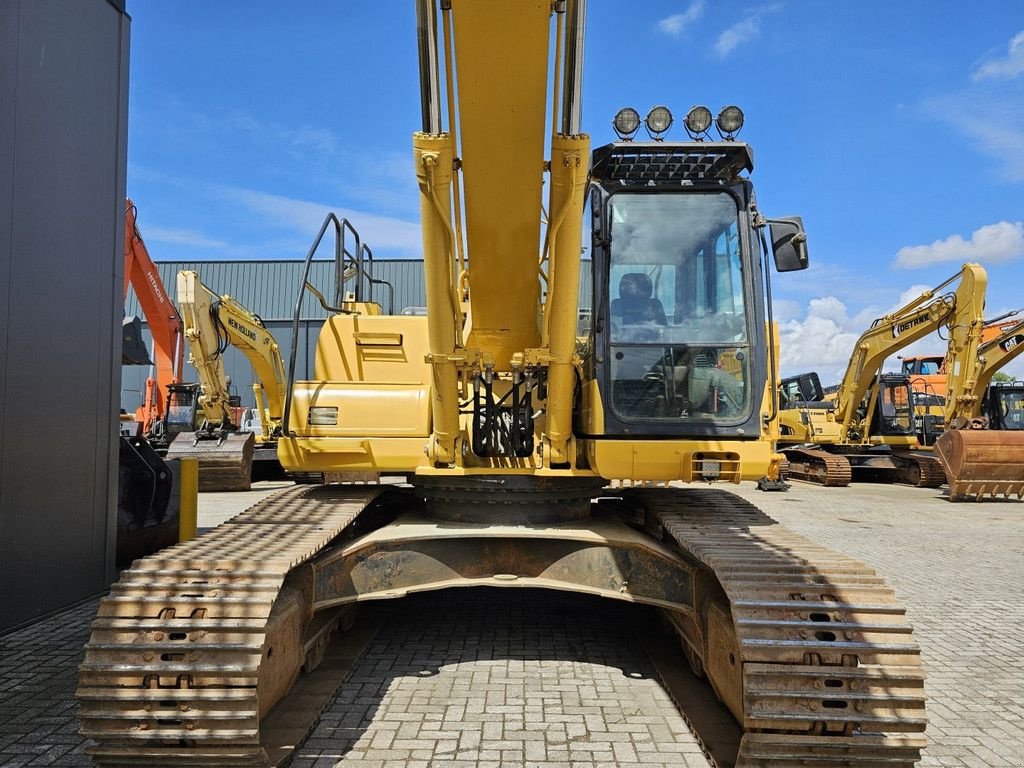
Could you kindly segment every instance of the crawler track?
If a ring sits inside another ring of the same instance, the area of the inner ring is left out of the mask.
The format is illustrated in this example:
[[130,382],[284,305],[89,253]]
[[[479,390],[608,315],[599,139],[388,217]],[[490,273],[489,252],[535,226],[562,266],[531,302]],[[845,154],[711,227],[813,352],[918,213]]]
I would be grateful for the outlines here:
[[919,487],[930,488],[936,488],[942,486],[947,480],[946,475],[939,460],[935,456],[925,453],[900,453],[896,456],[901,460],[909,463],[904,467],[903,483]]
[[[846,487],[853,479],[855,466],[860,466],[858,454],[851,454],[853,461],[842,453],[832,453],[826,450],[813,448],[788,448],[783,452],[789,464],[786,477],[811,482],[828,487]],[[875,470],[874,479],[883,477],[892,482],[928,488],[940,487],[947,479],[939,461],[932,455],[920,452],[895,451],[890,454],[882,454],[871,458],[872,462],[885,461],[885,466],[869,462],[863,463],[863,470]],[[879,471],[886,473],[880,476]]]
[[823,486],[844,487],[850,483],[852,474],[849,461],[841,455],[835,455],[822,450],[806,448],[793,448],[783,451],[788,463],[787,477],[815,483]]
[[715,490],[642,489],[623,492],[623,496],[643,511],[647,530],[674,544],[712,572],[726,594],[737,641],[742,690],[743,732],[736,768],[794,768],[802,765],[832,768],[911,768],[920,757],[926,723],[923,678],[918,648],[891,589],[864,564],[816,544],[778,524],[743,499]]
[[[87,750],[99,764],[114,766],[265,766],[268,758],[260,740],[260,720],[269,708],[267,689],[284,684],[273,671],[285,653],[302,660],[319,651],[330,627],[315,620],[290,651],[275,627],[303,625],[293,617],[281,622],[280,606],[301,605],[303,564],[351,526],[365,509],[385,504],[382,487],[327,486],[296,489],[274,496],[197,539],[133,564],[101,604],[80,672],[80,731],[98,743]],[[691,559],[724,606],[723,620],[731,628],[728,651],[709,655],[709,649],[726,647],[707,630],[698,648],[684,640],[686,655],[698,666],[727,658],[736,684],[725,687],[723,698],[740,719],[744,734],[738,748],[737,768],[911,768],[919,757],[926,721],[919,651],[891,590],[864,564],[817,545],[779,525],[742,499],[719,490],[629,489],[620,494],[642,516],[645,530]],[[710,628],[715,609],[697,602],[696,613]],[[293,675],[300,663],[283,664]]]
[[257,687],[260,666],[271,651],[265,642],[271,609],[288,573],[336,538],[381,491],[381,487],[297,488],[270,498],[191,542],[180,544],[134,564],[113,587],[100,606],[79,676],[80,732],[98,743],[87,750],[100,765],[161,766],[264,766],[267,758],[259,742],[260,692]]

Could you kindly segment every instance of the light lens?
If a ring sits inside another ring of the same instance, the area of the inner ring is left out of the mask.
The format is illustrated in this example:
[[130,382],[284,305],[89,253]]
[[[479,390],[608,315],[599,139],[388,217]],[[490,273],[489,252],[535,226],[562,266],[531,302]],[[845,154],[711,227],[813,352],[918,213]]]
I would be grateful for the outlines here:
[[652,108],[649,112],[646,118],[646,125],[648,130],[652,135],[664,133],[671,126],[673,118],[671,112],[667,107],[658,105]]
[[712,113],[706,106],[694,106],[687,115],[685,121],[685,128],[693,135],[697,135],[705,133],[710,127],[712,120]]
[[620,138],[628,138],[637,131],[640,125],[640,117],[638,113],[634,108],[626,107],[619,110],[616,114],[613,120],[613,128]]
[[744,118],[742,110],[738,106],[731,105],[723,108],[720,112],[716,120],[716,124],[720,132],[724,134],[734,134],[743,126]]
[[314,406],[309,409],[309,424],[313,426],[337,426],[338,420],[338,407]]

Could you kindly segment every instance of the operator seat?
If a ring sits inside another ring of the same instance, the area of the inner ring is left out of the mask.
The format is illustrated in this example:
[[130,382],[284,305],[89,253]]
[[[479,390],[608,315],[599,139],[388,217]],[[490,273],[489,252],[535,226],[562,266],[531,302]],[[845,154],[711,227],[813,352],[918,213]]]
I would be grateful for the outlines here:
[[667,325],[667,318],[662,304],[659,299],[652,297],[653,287],[650,276],[644,273],[627,273],[622,276],[619,283],[619,298],[613,299],[610,306],[610,312],[613,318],[619,317],[624,325],[631,325],[654,322],[659,325]]

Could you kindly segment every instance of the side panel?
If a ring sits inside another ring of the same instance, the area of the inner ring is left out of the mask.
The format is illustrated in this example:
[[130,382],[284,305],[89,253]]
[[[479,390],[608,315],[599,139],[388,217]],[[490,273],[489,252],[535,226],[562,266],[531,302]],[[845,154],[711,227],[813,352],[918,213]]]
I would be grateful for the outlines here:
[[318,339],[312,381],[296,381],[287,430],[292,436],[279,441],[279,459],[286,468],[307,471],[357,470],[378,471],[411,471],[424,461],[424,448],[431,432],[431,370],[425,359],[427,348],[427,318],[422,316],[362,316],[338,315],[325,322]]
[[128,17],[106,0],[11,0],[0,5],[0,205],[0,326],[6,347],[0,350],[0,605],[0,629],[13,626],[104,590],[113,575],[117,443],[114,418],[117,392],[127,115]]

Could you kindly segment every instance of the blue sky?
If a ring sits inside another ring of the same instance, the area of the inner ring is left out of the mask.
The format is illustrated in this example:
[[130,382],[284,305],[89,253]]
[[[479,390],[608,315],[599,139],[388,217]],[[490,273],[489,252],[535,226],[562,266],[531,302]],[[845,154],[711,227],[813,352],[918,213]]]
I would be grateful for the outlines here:
[[[619,107],[667,104],[680,118],[692,104],[740,104],[748,118],[740,137],[755,147],[755,182],[761,207],[769,215],[803,215],[814,265],[807,272],[775,276],[776,313],[783,327],[783,362],[786,373],[817,368],[826,382],[838,378],[858,334],[876,317],[956,272],[964,260],[980,260],[989,271],[989,315],[1024,307],[1024,42],[1024,2],[1005,0],[965,5],[952,2],[828,2],[804,0],[744,4],[694,0],[627,3],[589,0],[583,120],[595,146],[613,139],[609,119]],[[418,204],[411,166],[410,136],[420,123],[413,1],[280,3],[261,0],[129,2],[132,26],[128,183],[150,251],[156,259],[301,258],[328,209],[353,219],[379,258],[419,256]],[[934,336],[916,346],[918,351],[941,351],[944,343]],[[1024,360],[1008,370],[1024,376]]]

